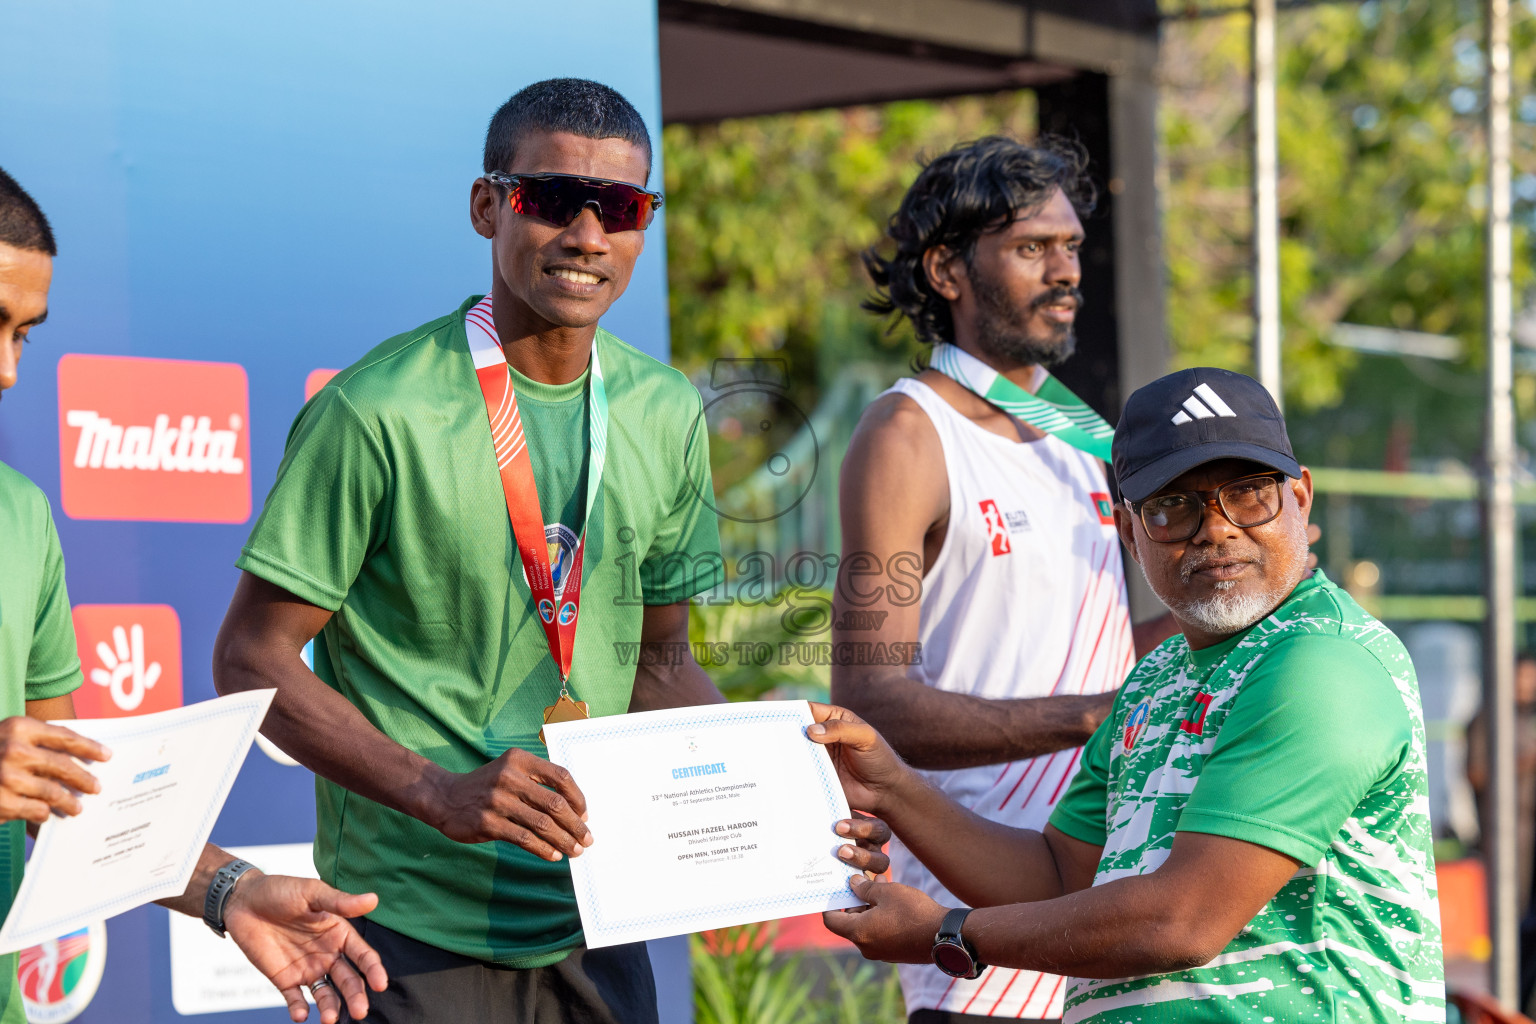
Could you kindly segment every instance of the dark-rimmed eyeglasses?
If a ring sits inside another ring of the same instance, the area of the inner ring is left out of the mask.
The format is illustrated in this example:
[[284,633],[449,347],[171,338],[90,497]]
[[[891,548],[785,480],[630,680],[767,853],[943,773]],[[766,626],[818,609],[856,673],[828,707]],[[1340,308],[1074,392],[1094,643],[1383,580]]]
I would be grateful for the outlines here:
[[1205,491],[1181,491],[1158,494],[1139,502],[1126,502],[1126,507],[1140,518],[1149,538],[1160,543],[1175,543],[1190,539],[1200,530],[1207,507],[1215,505],[1233,526],[1246,529],[1263,525],[1275,519],[1282,509],[1282,484],[1287,477],[1283,472],[1249,476],[1226,482],[1217,488]]
[[624,182],[574,175],[548,173],[534,174],[508,174],[497,171],[484,175],[487,180],[506,189],[509,203],[515,212],[536,217],[561,227],[569,225],[589,206],[594,207],[604,231],[608,233],[647,229],[663,201],[663,196]]

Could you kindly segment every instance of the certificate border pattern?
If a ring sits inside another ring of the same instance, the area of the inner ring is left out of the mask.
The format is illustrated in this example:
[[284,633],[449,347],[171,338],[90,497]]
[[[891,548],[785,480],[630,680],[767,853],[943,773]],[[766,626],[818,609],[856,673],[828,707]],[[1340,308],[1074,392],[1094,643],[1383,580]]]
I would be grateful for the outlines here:
[[[104,902],[84,911],[66,914],[49,921],[40,922],[32,931],[60,928],[87,915],[95,919],[104,919],[125,911],[144,897],[153,898],[152,894],[164,888],[167,883],[160,883],[144,887],[113,900]],[[195,869],[196,859],[201,856],[217,814],[222,811],[224,801],[217,801],[217,807],[207,812],[199,826],[204,839],[184,859],[175,877],[179,878]],[[225,766],[219,788],[226,791],[245,760],[244,754],[261,723],[263,717],[254,717],[247,731],[244,744],[237,748],[242,751],[241,756],[232,758]],[[232,716],[251,717],[251,708],[243,703],[233,707],[220,707],[195,715],[188,715],[183,724],[190,725],[215,721]],[[114,739],[133,739],[156,731],[160,727],[152,726],[114,734]],[[21,891],[7,918],[19,912],[24,899],[30,905],[33,893]]]
[[[829,888],[743,902],[726,902],[694,910],[613,921],[605,920],[589,874],[583,879],[585,894],[594,917],[594,924],[606,931],[631,930],[655,924],[714,918],[735,909],[761,908],[768,909],[783,905],[798,905],[848,894],[846,876],[836,885]],[[723,717],[718,714],[703,714],[681,719],[669,717],[665,722],[637,724],[619,724],[626,716],[614,716],[606,721],[616,722],[612,727],[571,738],[562,744],[568,756],[579,747],[611,738],[674,730],[687,727],[729,725],[755,721],[790,721],[797,725],[805,724],[803,707],[785,707]],[[828,811],[837,814],[841,786],[829,775],[827,758],[815,758],[816,770]],[[803,742],[813,747],[818,746],[806,737]]]

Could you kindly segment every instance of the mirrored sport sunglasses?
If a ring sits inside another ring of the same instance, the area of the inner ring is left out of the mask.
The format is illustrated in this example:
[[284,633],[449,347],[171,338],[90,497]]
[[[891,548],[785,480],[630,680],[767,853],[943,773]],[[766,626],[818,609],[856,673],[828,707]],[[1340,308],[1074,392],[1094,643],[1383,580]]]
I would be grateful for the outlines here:
[[564,174],[507,174],[499,171],[486,174],[485,179],[507,189],[508,201],[515,212],[536,217],[562,227],[571,224],[587,206],[594,206],[604,231],[608,233],[647,229],[663,201],[663,196],[624,182]]

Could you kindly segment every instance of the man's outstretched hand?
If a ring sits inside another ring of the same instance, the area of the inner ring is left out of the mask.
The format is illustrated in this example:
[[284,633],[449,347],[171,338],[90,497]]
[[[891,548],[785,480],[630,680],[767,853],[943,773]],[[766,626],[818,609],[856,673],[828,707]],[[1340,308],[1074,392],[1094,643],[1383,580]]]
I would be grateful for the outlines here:
[[332,984],[313,992],[322,1024],[334,1024],[339,1018],[342,998],[353,1018],[362,1019],[368,1015],[367,987],[383,992],[389,979],[378,955],[358,934],[348,919],[369,913],[379,904],[375,894],[354,895],[341,892],[318,880],[249,871],[237,884],[225,908],[225,929],[247,957],[282,993],[293,1022],[304,1022],[308,1016],[308,1005],[302,989],[328,976]]
[[828,930],[853,942],[866,959],[900,963],[931,963],[933,943],[948,910],[919,890],[898,884],[870,880],[861,875],[851,877],[849,884],[855,895],[867,903],[868,907],[826,912],[822,916]]

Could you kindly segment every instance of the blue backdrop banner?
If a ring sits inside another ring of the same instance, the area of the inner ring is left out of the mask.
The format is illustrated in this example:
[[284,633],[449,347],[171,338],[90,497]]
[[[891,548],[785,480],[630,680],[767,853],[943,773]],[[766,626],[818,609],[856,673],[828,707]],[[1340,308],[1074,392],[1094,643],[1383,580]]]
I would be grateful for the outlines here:
[[[578,9],[523,0],[426,5],[396,0],[214,4],[192,0],[57,0],[8,5],[0,80],[0,164],[35,196],[51,219],[59,246],[48,320],[25,349],[20,383],[0,405],[0,457],[47,491],[59,524],[86,681],[76,699],[81,715],[138,714],[214,697],[209,665],[215,635],[238,574],[232,565],[273,480],[288,427],[312,387],[383,339],[442,315],[489,286],[489,246],[469,227],[468,200],[490,114],[520,86],[565,74],[601,80],[631,98],[656,134],[652,188],[660,181],[660,109],[656,14],[652,0],[592,0]],[[189,1016],[219,1022],[286,1021],[278,994],[250,981],[238,956],[199,925],[150,906],[25,954],[22,973],[32,1021],[151,1024]],[[312,777],[269,746],[252,751],[212,837],[277,870],[305,871],[314,830]],[[623,340],[667,358],[664,218],[658,218],[628,292],[603,323]],[[660,953],[665,1020],[687,1014],[686,970],[675,942]]]

